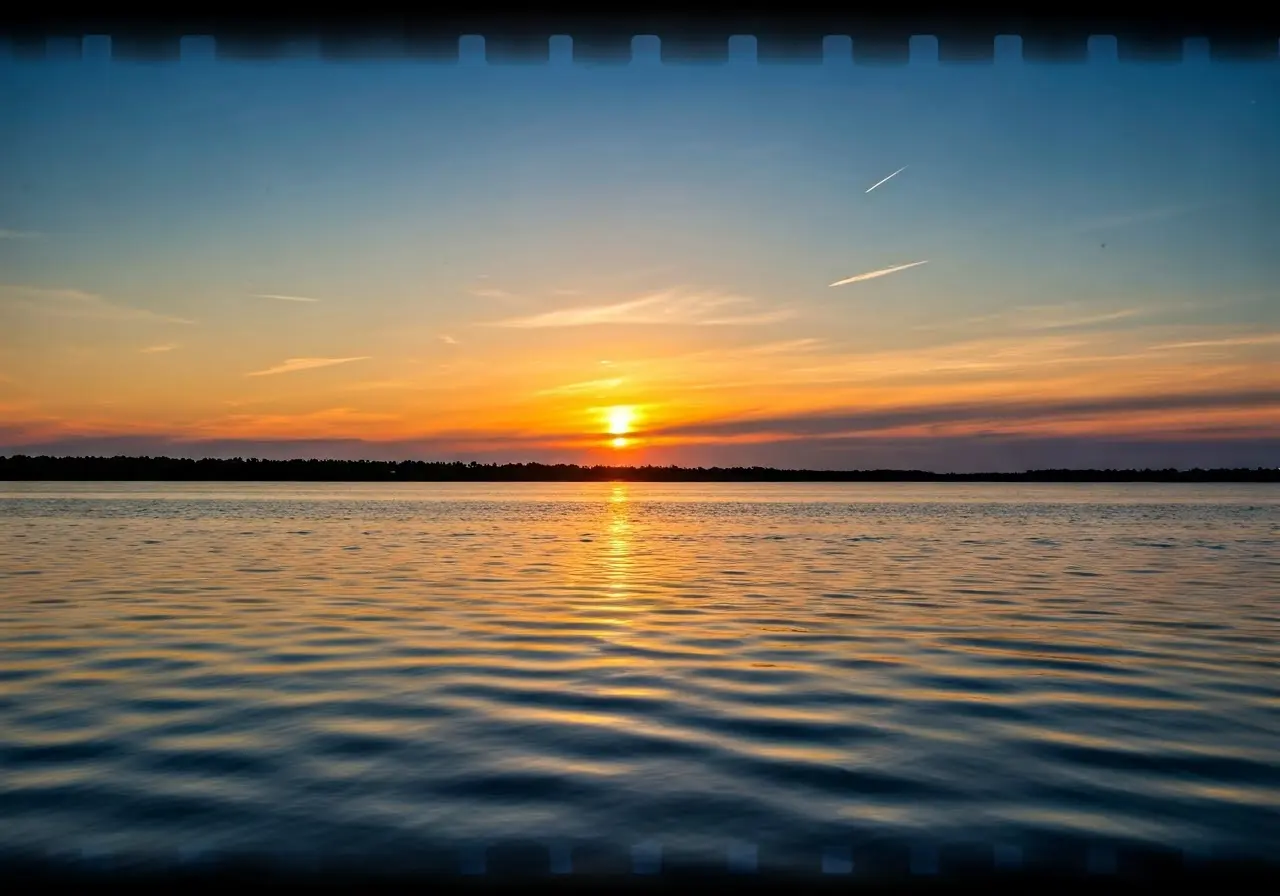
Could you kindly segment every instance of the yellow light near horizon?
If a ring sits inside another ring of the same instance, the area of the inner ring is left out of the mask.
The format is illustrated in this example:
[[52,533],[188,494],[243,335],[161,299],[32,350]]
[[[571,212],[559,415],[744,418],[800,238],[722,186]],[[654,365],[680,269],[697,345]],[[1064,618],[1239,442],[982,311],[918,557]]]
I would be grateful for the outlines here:
[[610,435],[619,436],[625,435],[631,431],[634,414],[634,409],[630,407],[614,407],[607,410],[608,431]]
[[625,448],[629,443],[628,439],[621,437],[615,437],[610,444],[616,449]]

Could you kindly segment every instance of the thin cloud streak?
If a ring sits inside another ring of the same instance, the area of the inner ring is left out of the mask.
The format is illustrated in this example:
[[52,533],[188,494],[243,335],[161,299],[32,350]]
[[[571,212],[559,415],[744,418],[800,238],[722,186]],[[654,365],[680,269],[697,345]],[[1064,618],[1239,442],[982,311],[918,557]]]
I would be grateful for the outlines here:
[[175,345],[157,345],[140,349],[140,352],[146,354],[163,353],[172,351],[178,347]]
[[928,263],[928,259],[916,262],[894,266],[858,275],[851,277],[829,284],[829,287],[836,287],[878,278]]
[[796,314],[788,309],[782,309],[775,311],[752,315],[706,320],[698,323],[703,326],[756,326],[779,322],[793,318]]
[[510,328],[559,328],[609,324],[713,326],[756,325],[771,323],[793,316],[791,311],[783,309],[752,315],[717,317],[712,314],[725,308],[749,304],[751,300],[735,296],[714,294],[708,295],[677,290],[670,290],[641,298],[609,305],[562,309],[528,317],[503,320],[491,325]]
[[367,391],[412,389],[421,388],[421,384],[413,381],[396,379],[398,380],[386,380],[355,383],[342,387],[347,391],[361,392]]
[[1040,331],[1086,327],[1095,324],[1130,318],[1147,313],[1147,309],[1133,308],[1076,317],[1062,316],[1071,310],[1070,306],[1056,305],[1024,306],[997,313],[973,317],[954,322],[920,325],[913,328],[918,331],[933,331],[979,324],[1004,323],[1011,329],[1023,331]]
[[42,234],[35,232],[14,230],[4,229],[0,229],[0,239],[20,240],[25,239],[33,239],[40,238]]
[[456,345],[460,344],[457,339],[450,335],[440,335],[440,340],[446,344],[451,345]]
[[502,289],[486,287],[470,289],[470,293],[476,297],[504,301],[518,301],[522,299],[522,296]]
[[263,376],[287,373],[332,366],[363,360],[367,360],[371,356],[358,356],[360,357],[337,358],[302,358],[288,359],[281,364],[267,369],[246,374],[246,376]]
[[741,350],[741,354],[756,355],[765,355],[814,349],[823,344],[823,340],[815,338],[802,338],[788,341],[768,343],[749,347]]
[[1150,351],[1164,351],[1202,348],[1265,345],[1280,344],[1280,333],[1274,333],[1265,335],[1240,337],[1161,344],[1151,347]]
[[295,296],[275,294],[253,294],[254,297],[284,301],[306,303],[316,303],[321,301],[320,299],[308,297]]
[[1029,330],[1042,330],[1065,329],[1089,326],[1095,324],[1130,318],[1142,314],[1144,309],[1128,309],[1077,318],[1026,323],[1023,328]]
[[902,172],[906,170],[907,166],[903,166],[903,167],[894,172],[876,183],[866,190],[865,193],[869,193],[875,189],[888,181]]
[[[148,321],[192,325],[195,321],[113,303],[99,295],[79,290],[7,285],[0,285],[0,302],[14,308],[51,316],[98,320],[133,321]],[[30,297],[4,300],[4,293]]]
[[1166,206],[1110,216],[1083,223],[1074,228],[1075,232],[1082,233],[1116,229],[1131,225],[1165,220],[1195,211],[1205,207],[1201,204],[1184,204]]
[[620,378],[602,379],[576,383],[545,389],[535,393],[539,395],[550,395],[575,394],[616,388],[625,381]]

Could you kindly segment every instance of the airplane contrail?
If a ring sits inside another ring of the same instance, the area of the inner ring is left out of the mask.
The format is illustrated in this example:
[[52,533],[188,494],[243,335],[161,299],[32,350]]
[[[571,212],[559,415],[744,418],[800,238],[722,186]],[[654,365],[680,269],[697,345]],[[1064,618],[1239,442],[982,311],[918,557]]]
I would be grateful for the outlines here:
[[894,172],[876,183],[866,190],[865,193],[869,193],[895,176],[905,170],[907,166],[903,166],[903,167]]
[[928,263],[927,259],[915,262],[896,266],[861,274],[838,281],[828,285],[831,287],[835,287],[863,281],[880,277]]

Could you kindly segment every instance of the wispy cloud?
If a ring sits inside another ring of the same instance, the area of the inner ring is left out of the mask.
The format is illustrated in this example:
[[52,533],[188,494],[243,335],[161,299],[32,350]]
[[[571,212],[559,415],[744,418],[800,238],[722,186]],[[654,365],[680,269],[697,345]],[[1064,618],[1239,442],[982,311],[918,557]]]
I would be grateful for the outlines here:
[[338,365],[367,359],[371,356],[358,356],[360,357],[336,358],[299,358],[289,359],[278,365],[267,369],[246,374],[248,376],[261,376],[281,374]]
[[172,351],[178,347],[173,344],[166,344],[164,345],[159,345],[151,346],[140,349],[140,352],[148,354],[157,353],[163,353]]
[[491,299],[506,301],[521,300],[522,296],[502,289],[490,287],[477,287],[470,290],[471,294],[477,297]]
[[894,266],[849,277],[830,284],[829,287],[836,287],[878,278],[928,263],[928,259],[915,262]]
[[209,434],[224,438],[246,435],[262,438],[298,438],[309,439],[350,435],[357,432],[367,432],[373,427],[400,422],[402,418],[396,414],[365,411],[349,407],[335,407],[315,411],[293,414],[276,413],[254,414],[235,414],[198,422],[189,427],[188,438]]
[[1264,345],[1280,344],[1280,332],[1260,335],[1226,338],[1210,340],[1202,340],[1162,344],[1150,347],[1152,351],[1162,351],[1204,348]]
[[542,390],[536,394],[540,395],[576,394],[616,388],[625,381],[620,378],[602,379],[576,383]]
[[1116,214],[1084,222],[1074,228],[1076,232],[1089,232],[1116,229],[1137,224],[1166,220],[1201,209],[1205,205],[1184,203],[1176,205],[1169,205]]
[[96,294],[74,289],[56,289],[11,285],[0,285],[0,301],[12,308],[59,317],[99,320],[162,322],[189,325],[196,322],[188,319],[162,314],[148,310],[115,304]]
[[1078,328],[1138,316],[1144,313],[1144,309],[1136,308],[1131,308],[1079,317],[1047,317],[1036,320],[1035,315],[1041,309],[1022,309],[1031,312],[1028,318],[1020,323],[1021,328],[1029,330],[1045,330]]
[[865,193],[869,193],[899,174],[903,171],[905,171],[907,166],[903,166],[903,167],[877,182],[865,191]]
[[321,301],[320,299],[308,297],[274,294],[252,294],[253,297],[293,302],[310,303],[316,303]]
[[31,239],[39,238],[43,235],[37,232],[5,229],[0,229],[0,239],[8,239],[12,240]]
[[375,391],[409,389],[419,388],[420,384],[412,381],[400,379],[392,379],[390,380],[370,381],[350,384],[342,388],[347,391]]
[[[702,391],[713,389],[765,386],[775,386],[795,370],[797,364],[813,357],[813,353],[824,345],[824,340],[804,338],[734,346],[719,346],[699,349],[674,355],[668,354],[645,358],[635,358],[626,362],[627,371],[644,382],[647,388],[660,390],[683,389]],[[745,369],[751,371],[749,379],[744,381],[741,377]]]
[[442,342],[449,345],[456,345],[460,344],[458,340],[454,337],[446,334],[439,337]]
[[779,309],[779,310],[751,315],[746,315],[705,320],[697,323],[706,326],[754,326],[780,322],[794,317],[794,312],[789,309]]
[[1082,328],[1102,323],[1135,317],[1146,313],[1146,309],[1134,308],[1088,314],[1077,306],[1065,305],[1044,305],[1040,306],[1022,306],[992,314],[977,316],[958,321],[918,325],[916,330],[936,330],[977,325],[1003,324],[1007,329],[1026,331],[1040,331]]
[[1021,375],[1048,368],[1120,363],[1145,357],[1141,352],[1099,352],[1096,339],[1048,335],[979,339],[934,346],[888,350],[830,358],[826,363],[774,372],[771,378],[775,384],[813,385],[866,383],[878,381],[936,379],[938,375],[1003,376]]
[[529,317],[498,321],[495,326],[522,328],[574,327],[606,324],[683,325],[707,326],[757,325],[775,322],[793,316],[793,311],[782,309],[755,314],[722,316],[725,309],[735,309],[752,302],[748,299],[730,295],[700,293],[681,290],[669,290],[638,299],[614,304],[563,309]]
[[775,342],[752,346],[740,350],[741,354],[756,355],[772,355],[793,352],[802,352],[807,350],[814,349],[823,344],[823,340],[815,338],[804,338],[800,339]]

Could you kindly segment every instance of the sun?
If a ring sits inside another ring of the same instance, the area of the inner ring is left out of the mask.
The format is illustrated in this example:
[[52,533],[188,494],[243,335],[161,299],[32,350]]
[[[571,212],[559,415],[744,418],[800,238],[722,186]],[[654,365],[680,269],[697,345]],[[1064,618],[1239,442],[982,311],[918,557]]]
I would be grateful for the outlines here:
[[615,436],[622,436],[630,432],[635,415],[633,407],[613,407],[608,409],[606,414],[608,425],[608,434]]

